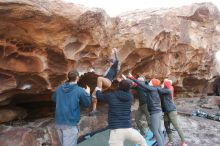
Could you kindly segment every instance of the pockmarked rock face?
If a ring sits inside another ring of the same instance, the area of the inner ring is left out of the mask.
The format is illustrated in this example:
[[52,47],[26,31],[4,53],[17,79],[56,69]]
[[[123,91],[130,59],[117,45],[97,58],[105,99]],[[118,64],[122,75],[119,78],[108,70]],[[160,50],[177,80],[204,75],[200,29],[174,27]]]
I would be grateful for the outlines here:
[[8,105],[14,96],[28,94],[32,95],[36,94],[48,94],[55,90],[57,86],[65,81],[67,73],[75,67],[82,73],[88,72],[90,68],[94,68],[96,73],[100,75],[106,70],[106,60],[111,57],[111,49],[116,46],[119,51],[119,57],[121,64],[120,74],[131,72],[136,76],[143,75],[147,78],[156,78],[163,79],[168,77],[174,81],[175,90],[178,95],[185,93],[200,93],[205,92],[209,83],[217,74],[215,67],[215,54],[220,47],[220,18],[218,9],[213,4],[209,3],[194,4],[178,8],[174,8],[153,10],[138,10],[124,13],[118,16],[111,18],[103,9],[95,8],[88,8],[81,5],[55,0],[1,0],[0,5],[0,105]]

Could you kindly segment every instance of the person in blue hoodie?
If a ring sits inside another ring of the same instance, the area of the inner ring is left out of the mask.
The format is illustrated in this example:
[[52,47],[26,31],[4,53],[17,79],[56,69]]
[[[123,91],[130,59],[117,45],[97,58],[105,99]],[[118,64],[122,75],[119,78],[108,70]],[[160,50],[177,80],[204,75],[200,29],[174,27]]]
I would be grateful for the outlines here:
[[77,136],[78,132],[77,125],[79,123],[80,117],[80,105],[87,107],[91,104],[90,89],[87,85],[87,89],[80,88],[77,84],[78,79],[79,81],[79,74],[78,72],[74,70],[75,71],[70,71],[68,74],[68,81],[57,88],[55,92],[52,96],[52,100],[56,103],[55,116],[55,125],[59,138],[60,142],[62,146],[76,146],[77,142]]
[[96,87],[95,92],[96,90],[96,96],[99,100],[103,100],[108,102],[109,106],[108,113],[108,124],[110,131],[110,135],[109,142],[110,146],[123,146],[123,144],[126,139],[138,144],[141,146],[147,146],[146,142],[143,136],[136,130],[132,128],[131,115],[131,106],[133,98],[133,96],[130,92],[130,89],[132,85],[132,82],[128,80],[122,80],[119,84],[119,85],[118,89],[112,92],[106,93],[102,93],[100,88]]

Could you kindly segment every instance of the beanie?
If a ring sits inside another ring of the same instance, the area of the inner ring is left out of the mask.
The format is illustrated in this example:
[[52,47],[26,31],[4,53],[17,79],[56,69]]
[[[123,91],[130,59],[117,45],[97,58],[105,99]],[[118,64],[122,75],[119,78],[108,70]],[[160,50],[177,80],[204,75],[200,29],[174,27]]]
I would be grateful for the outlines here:
[[152,81],[151,82],[153,86],[160,86],[160,82],[161,84],[160,80],[154,78],[150,80]]
[[163,84],[164,82],[164,87],[168,88],[171,92],[172,98],[174,98],[174,89],[172,85],[172,80],[166,79],[165,78]]

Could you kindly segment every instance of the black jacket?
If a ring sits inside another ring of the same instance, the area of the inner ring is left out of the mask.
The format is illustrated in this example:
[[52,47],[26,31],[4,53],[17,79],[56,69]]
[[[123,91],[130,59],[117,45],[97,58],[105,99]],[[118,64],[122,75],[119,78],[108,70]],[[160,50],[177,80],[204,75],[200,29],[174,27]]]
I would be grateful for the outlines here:
[[161,96],[161,100],[163,112],[168,112],[175,111],[176,109],[176,107],[172,100],[172,98],[171,91],[169,89],[165,88],[158,88],[158,91]]
[[148,98],[147,99],[148,111],[149,111],[151,115],[157,113],[161,112],[162,111],[161,106],[161,102],[160,97],[158,91],[158,87],[154,87],[146,84],[137,80],[133,80],[138,86],[139,87],[144,90],[147,94],[149,94]]
[[99,89],[96,93],[96,95],[99,100],[103,100],[107,101],[109,105],[108,116],[108,124],[110,129],[129,128],[131,128],[132,127],[131,122],[131,107],[133,96],[130,92],[125,92],[119,89],[116,91],[104,94],[99,91]]
[[[149,93],[146,92],[139,86],[132,88],[135,89],[137,91],[139,100],[139,106],[141,106],[145,104],[147,104],[147,100],[149,97]],[[148,85],[148,84],[147,80],[146,82],[142,82],[144,83]]]

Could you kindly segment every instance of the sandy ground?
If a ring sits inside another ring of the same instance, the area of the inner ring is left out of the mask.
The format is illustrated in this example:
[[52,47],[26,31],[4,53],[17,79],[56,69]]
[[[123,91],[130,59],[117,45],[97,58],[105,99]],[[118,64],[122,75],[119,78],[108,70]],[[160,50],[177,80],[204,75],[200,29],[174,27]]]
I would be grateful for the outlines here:
[[[179,119],[180,124],[183,129],[186,140],[188,144],[188,146],[220,146],[220,122],[198,117],[185,116],[179,115]],[[198,97],[194,99],[181,99],[177,100],[177,107],[179,111],[184,111],[189,113],[195,109],[199,109],[208,113],[215,113],[219,110],[217,109],[210,109],[202,108],[198,105],[202,102],[201,101]],[[180,143],[180,139],[177,133],[178,132],[174,132],[174,137],[175,141],[174,145],[176,146],[180,145],[177,143]]]

